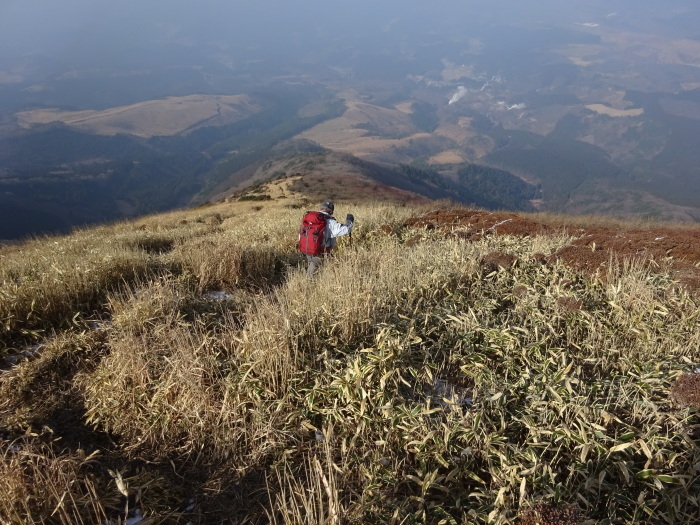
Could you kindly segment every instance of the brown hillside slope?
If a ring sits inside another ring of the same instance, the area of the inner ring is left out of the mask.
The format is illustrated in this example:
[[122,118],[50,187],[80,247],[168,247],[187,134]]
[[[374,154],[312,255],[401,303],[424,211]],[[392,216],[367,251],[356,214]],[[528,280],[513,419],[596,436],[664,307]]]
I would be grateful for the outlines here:
[[[247,194],[262,196],[268,194],[275,199],[275,188],[281,184],[288,190],[279,194],[296,198],[302,201],[321,202],[326,199],[341,200],[407,203],[426,203],[430,200],[418,194],[419,186],[399,179],[401,175],[389,169],[363,162],[350,156],[333,152],[322,152],[283,157],[255,166],[250,167],[233,174],[217,188],[210,199],[211,201],[236,199]],[[398,188],[403,182],[406,189]]]

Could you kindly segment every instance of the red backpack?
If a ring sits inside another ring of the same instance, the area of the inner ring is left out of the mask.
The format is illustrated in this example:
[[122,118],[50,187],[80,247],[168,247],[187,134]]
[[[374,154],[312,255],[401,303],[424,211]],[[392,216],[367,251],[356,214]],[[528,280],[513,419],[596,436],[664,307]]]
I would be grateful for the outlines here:
[[316,256],[320,255],[329,251],[326,247],[323,246],[324,234],[328,217],[325,213],[310,211],[304,215],[299,234],[299,248],[301,252],[309,255]]

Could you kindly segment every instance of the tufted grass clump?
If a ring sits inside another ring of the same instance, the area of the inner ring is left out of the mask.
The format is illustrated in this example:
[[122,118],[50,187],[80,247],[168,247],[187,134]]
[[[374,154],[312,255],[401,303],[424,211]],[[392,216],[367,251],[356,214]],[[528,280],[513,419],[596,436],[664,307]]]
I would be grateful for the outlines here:
[[100,523],[106,519],[108,511],[106,507],[119,504],[119,492],[109,489],[107,481],[94,473],[98,464],[97,455],[86,455],[84,451],[57,454],[55,445],[43,442],[31,435],[12,441],[0,440],[0,495],[0,520],[4,523],[27,523],[27,521],[83,524]]

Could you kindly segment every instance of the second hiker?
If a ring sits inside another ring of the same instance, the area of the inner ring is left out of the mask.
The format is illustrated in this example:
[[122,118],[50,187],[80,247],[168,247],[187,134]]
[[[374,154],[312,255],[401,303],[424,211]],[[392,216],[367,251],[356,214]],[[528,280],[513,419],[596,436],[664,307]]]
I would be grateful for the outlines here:
[[334,248],[337,242],[336,238],[343,235],[350,234],[354,224],[354,218],[352,214],[347,215],[345,224],[338,223],[332,215],[335,206],[332,201],[328,200],[321,204],[320,211],[309,211],[304,216],[299,234],[299,250],[305,254],[309,264],[308,275],[312,275],[322,262],[323,258]]

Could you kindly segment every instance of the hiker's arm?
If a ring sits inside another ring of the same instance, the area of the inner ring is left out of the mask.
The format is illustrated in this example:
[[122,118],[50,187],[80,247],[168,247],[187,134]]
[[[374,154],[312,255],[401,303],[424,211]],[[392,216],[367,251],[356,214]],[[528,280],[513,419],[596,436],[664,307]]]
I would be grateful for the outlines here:
[[348,222],[345,224],[338,223],[335,219],[331,218],[327,222],[327,228],[329,231],[331,238],[335,238],[344,235],[349,234],[354,226],[354,222]]

